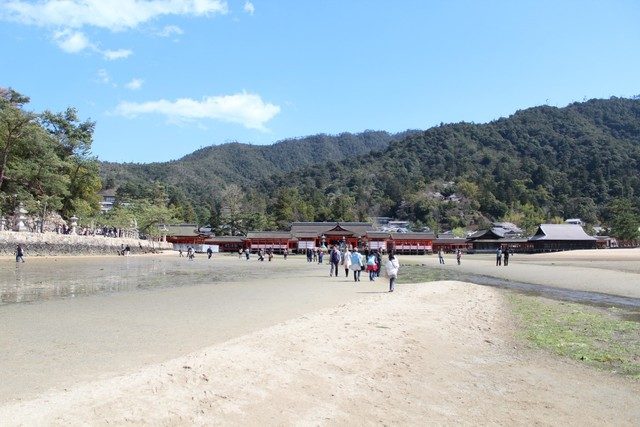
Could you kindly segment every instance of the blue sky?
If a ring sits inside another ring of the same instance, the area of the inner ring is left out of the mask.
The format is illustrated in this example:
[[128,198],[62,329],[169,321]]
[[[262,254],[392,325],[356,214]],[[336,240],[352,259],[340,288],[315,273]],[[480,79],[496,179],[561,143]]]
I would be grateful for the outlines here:
[[137,162],[165,161],[181,157],[199,148],[232,141],[261,144],[319,133],[337,134],[344,131],[426,129],[441,122],[486,122],[541,103],[559,106],[584,99],[640,95],[640,1],[618,1],[530,1],[308,0],[90,0],[40,1],[0,0],[0,86],[11,87],[31,98],[30,109],[60,111],[70,106],[77,107],[81,118],[97,121],[92,152],[101,160]]

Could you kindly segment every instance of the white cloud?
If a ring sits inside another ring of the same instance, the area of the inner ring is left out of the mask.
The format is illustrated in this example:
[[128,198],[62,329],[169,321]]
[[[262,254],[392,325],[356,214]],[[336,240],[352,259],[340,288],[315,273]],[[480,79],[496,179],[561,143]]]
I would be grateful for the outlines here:
[[117,31],[134,28],[141,24],[164,15],[181,15],[204,16],[212,14],[225,14],[229,11],[225,0],[82,0],[41,0],[34,3],[21,0],[8,0],[2,6],[8,18],[25,24],[41,26],[55,26],[67,28],[81,28],[85,26],[92,26]]
[[158,36],[165,37],[169,37],[173,35],[182,35],[184,32],[181,28],[175,25],[166,25],[162,30],[157,33]]
[[87,48],[93,48],[93,46],[82,32],[67,30],[62,30],[54,33],[53,37],[56,44],[63,50],[68,53],[77,53]]
[[248,1],[246,1],[244,5],[244,11],[250,14],[251,15],[253,15],[255,11],[255,8],[252,2]]
[[267,131],[265,124],[280,112],[280,107],[263,101],[259,95],[244,92],[232,95],[205,97],[200,101],[187,98],[179,99],[175,101],[161,100],[141,103],[123,102],[116,107],[116,114],[122,115],[126,117],[135,117],[142,114],[162,114],[175,121],[185,121],[201,119],[212,119],[241,124],[247,128]]
[[122,59],[129,57],[133,52],[131,50],[125,49],[120,49],[116,50],[108,50],[102,51],[102,53],[105,59],[109,60],[113,60]]
[[125,87],[131,90],[137,90],[141,88],[144,82],[144,80],[138,78],[134,78],[129,82],[125,84]]

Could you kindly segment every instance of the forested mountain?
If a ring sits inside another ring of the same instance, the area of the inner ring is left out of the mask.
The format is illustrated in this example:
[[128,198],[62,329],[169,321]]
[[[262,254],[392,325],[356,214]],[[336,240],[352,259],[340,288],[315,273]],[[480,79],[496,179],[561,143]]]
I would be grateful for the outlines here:
[[360,218],[377,214],[406,219],[438,229],[483,225],[489,220],[506,219],[528,227],[540,222],[578,216],[592,224],[608,219],[607,205],[617,198],[627,199],[637,206],[640,193],[640,100],[612,98],[572,104],[564,108],[544,106],[527,109],[487,124],[462,123],[442,125],[394,143],[385,151],[313,168],[306,168],[284,177],[275,177],[267,183],[264,193],[274,195],[287,185],[305,201],[317,207],[317,200],[324,200],[324,206],[330,206],[332,199],[349,197],[350,216]]
[[[173,201],[181,203],[188,202],[192,203],[200,215],[208,219],[212,195],[219,192],[231,183],[246,188],[257,187],[261,181],[275,173],[291,171],[301,167],[321,164],[331,161],[339,161],[350,156],[358,156],[374,150],[382,150],[388,147],[389,143],[419,132],[411,131],[395,134],[379,131],[367,131],[357,134],[345,133],[335,136],[321,134],[302,138],[285,140],[268,146],[262,146],[237,143],[231,143],[203,148],[178,160],[161,163],[139,164],[125,164],[102,162],[100,167],[105,188],[117,188],[120,198],[138,198],[152,195],[154,182],[159,182],[166,186],[167,196]],[[207,207],[204,213],[202,207]]]
[[563,108],[542,106],[519,111],[509,117],[484,124],[462,123],[441,125],[424,131],[393,135],[382,132],[367,132],[355,135],[345,134],[334,137],[321,135],[264,146],[233,144],[205,148],[174,162],[143,165],[102,163],[102,175],[107,186],[117,186],[122,197],[148,197],[161,186],[170,204],[177,208],[183,220],[197,220],[201,223],[209,222],[220,232],[238,233],[253,229],[283,228],[291,221],[338,220],[364,220],[374,216],[389,216],[411,221],[416,229],[427,226],[437,231],[486,226],[490,220],[510,221],[529,229],[542,222],[578,217],[592,224],[612,224],[621,213],[630,213],[633,224],[637,219],[640,190],[640,99],[611,98],[572,104]]
[[[28,98],[11,89],[0,89],[0,212],[14,213],[20,203],[42,219],[52,210],[66,217],[79,216],[83,225],[102,224],[124,229],[135,224],[146,233],[157,233],[157,223],[184,221],[209,224],[219,233],[237,233],[286,227],[291,221],[366,220],[374,216],[388,216],[410,221],[416,230],[426,226],[436,231],[469,229],[487,226],[491,220],[511,221],[530,231],[541,222],[557,222],[575,216],[593,225],[602,223],[612,227],[612,234],[637,239],[640,220],[640,99],[615,98],[576,103],[563,108],[544,106],[527,109],[486,124],[459,123],[442,125],[423,131],[409,131],[399,134],[369,131],[360,134],[320,135],[284,141],[266,147],[235,143],[204,148],[173,162],[146,164],[99,163],[90,152],[94,122],[80,120],[74,107],[60,113],[27,111]],[[100,215],[97,191],[101,189],[117,189],[118,206],[106,215]]]

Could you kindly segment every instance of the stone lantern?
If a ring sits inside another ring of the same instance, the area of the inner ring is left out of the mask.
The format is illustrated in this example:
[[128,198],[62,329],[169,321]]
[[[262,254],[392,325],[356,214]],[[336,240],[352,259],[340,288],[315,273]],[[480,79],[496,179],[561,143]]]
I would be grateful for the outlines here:
[[76,234],[77,230],[77,222],[79,218],[74,215],[70,219],[71,223],[70,225],[71,231],[70,229],[70,234]]
[[0,231],[5,231],[6,229],[6,220],[4,216],[1,216],[0,219]]
[[23,231],[27,231],[27,228],[24,222],[26,220],[26,216],[25,216],[28,212],[23,206],[20,202],[17,208],[16,207],[15,216],[14,231],[23,232]]

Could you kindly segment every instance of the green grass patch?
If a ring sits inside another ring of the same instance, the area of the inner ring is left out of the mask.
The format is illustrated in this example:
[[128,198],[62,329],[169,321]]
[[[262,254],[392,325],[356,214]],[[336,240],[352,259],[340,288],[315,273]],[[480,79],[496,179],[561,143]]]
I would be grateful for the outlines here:
[[397,281],[399,283],[419,283],[443,280],[455,280],[458,275],[454,272],[437,268],[432,268],[419,265],[401,265]]
[[609,309],[568,302],[559,301],[509,292],[508,297],[518,322],[518,336],[536,347],[551,351],[556,354],[584,362],[595,367],[640,379],[640,323],[623,319],[625,315],[634,314],[622,309],[613,308]]

